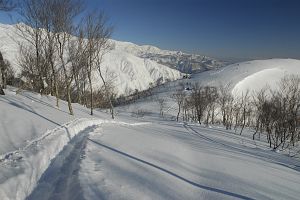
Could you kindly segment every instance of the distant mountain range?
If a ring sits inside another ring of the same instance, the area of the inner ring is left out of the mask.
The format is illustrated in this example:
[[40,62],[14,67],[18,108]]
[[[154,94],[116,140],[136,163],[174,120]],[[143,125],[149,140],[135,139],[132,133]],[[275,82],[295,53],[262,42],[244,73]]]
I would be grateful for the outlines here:
[[162,50],[156,47],[148,45],[137,45],[133,43],[128,42],[124,42],[112,40],[115,44],[115,48],[135,55],[142,58],[152,60],[158,63],[169,67],[173,69],[176,69],[184,73],[195,73],[213,69],[218,68],[224,66],[229,63],[224,61],[219,60],[206,56],[201,55],[184,53],[180,51]]

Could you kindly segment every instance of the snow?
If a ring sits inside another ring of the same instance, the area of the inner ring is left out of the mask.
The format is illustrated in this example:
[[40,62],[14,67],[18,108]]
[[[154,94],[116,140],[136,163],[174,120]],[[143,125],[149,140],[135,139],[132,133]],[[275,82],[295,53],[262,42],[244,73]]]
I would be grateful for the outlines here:
[[[60,100],[60,109],[56,108],[55,104],[56,101],[54,97],[46,96],[42,96],[38,94],[25,91],[16,94],[17,89],[9,87],[6,91],[6,95],[0,97],[0,110],[1,108],[0,117],[0,134],[1,138],[0,145],[0,154],[4,154],[6,152],[16,150],[25,146],[26,143],[37,137],[41,134],[53,129],[75,119],[75,117],[68,115],[68,108],[66,102]],[[81,106],[75,105],[74,104],[76,117],[89,117],[87,108],[83,110]]]
[[140,56],[144,55],[145,53],[160,54],[177,54],[178,52],[176,51],[162,50],[154,46],[146,45],[139,45],[133,44],[135,43],[121,41],[111,40],[114,44],[116,49],[123,50],[121,51],[129,52],[135,55]]
[[[30,193],[41,176],[43,172],[47,169],[51,161],[63,148],[74,136],[76,134],[82,131],[94,123],[90,120],[76,120],[52,131],[46,132],[46,134],[39,138],[29,143],[26,147],[21,149],[17,151],[6,154],[4,159],[2,159],[1,167],[2,181],[0,189],[0,195],[1,199],[25,199]],[[4,176],[3,172],[4,173],[10,176]]]
[[[249,89],[259,90],[267,84],[272,87],[286,74],[300,74],[300,61],[292,59],[271,59],[269,60],[258,60],[239,63],[223,68],[198,74],[193,74],[191,79],[180,80],[167,83],[153,90],[154,96],[139,100],[134,104],[116,108],[116,120],[110,120],[109,112],[95,111],[94,116],[90,116],[87,108],[77,104],[73,104],[75,116],[69,116],[66,102],[61,101],[59,109],[55,107],[55,98],[25,91],[16,94],[16,88],[10,87],[5,90],[6,95],[0,97],[0,199],[39,199],[173,199],[300,199],[300,160],[269,149],[268,144],[263,141],[254,141],[249,138],[251,131],[246,129],[242,136],[215,126],[206,127],[191,123],[179,123],[172,120],[176,114],[176,104],[170,96],[177,90],[182,88],[181,84],[190,86],[195,83],[217,85],[230,83],[233,94],[238,95]],[[173,80],[180,76],[180,73],[150,60],[137,57],[139,47],[125,42],[105,56],[104,65],[116,78],[115,82],[119,92],[129,92],[137,88],[144,89],[152,82],[160,78]],[[12,47],[12,41],[6,34],[11,35],[12,25],[0,25],[1,49],[7,58],[15,63],[17,54]],[[156,98],[166,98],[165,117],[159,117],[159,108]],[[161,50],[150,46],[142,46],[142,50],[157,52]],[[134,115],[138,111],[145,112],[144,118]],[[99,79],[95,76],[95,83]],[[126,51],[121,50],[128,47]]]
[[[177,79],[181,77],[181,74],[176,70],[171,69],[165,66],[148,59],[144,59],[140,58],[128,53],[118,50],[113,50],[109,52],[109,54],[105,55],[103,65],[103,72],[107,72],[112,76],[105,78],[108,80],[112,80],[114,83],[114,85],[117,89],[118,94],[131,94],[137,89],[141,91],[149,88],[150,83],[155,84],[159,80],[161,80],[161,83],[168,81],[172,81]],[[94,76],[94,82],[96,86],[100,87],[103,83],[99,82],[100,78],[97,72]]]
[[270,68],[272,69],[266,69],[258,72],[246,77],[235,85],[232,91],[232,93],[236,95],[240,95],[247,90],[251,91],[249,90],[259,91],[264,88],[270,86],[275,86],[281,78],[283,78],[285,74],[286,74],[284,70],[275,68]]
[[[171,122],[158,122],[154,124],[134,127],[118,127],[107,125],[89,135],[84,153],[85,158],[80,165],[79,177],[85,199],[209,199],[297,199],[299,195],[299,189],[300,177],[299,168],[293,169],[292,167],[300,163],[292,159],[283,157],[273,152],[256,148],[252,148],[239,144],[240,139],[233,140],[234,135],[228,133],[211,131],[202,127]],[[246,145],[250,141],[244,141]]]
[[[231,83],[232,88],[239,82],[245,78],[263,70],[270,69],[278,69],[287,74],[299,74],[300,70],[300,61],[295,59],[268,59],[266,60],[256,60],[238,63],[227,66],[222,68],[201,73],[193,75],[191,82],[200,82],[203,84],[207,84],[218,85],[222,84]],[[262,79],[272,80],[272,74],[264,73],[265,77],[260,76],[258,81],[263,81]],[[189,81],[191,80],[186,80]]]
[[[91,118],[88,114],[89,110],[78,105],[74,105],[76,116],[81,118],[70,117],[66,111],[67,107],[66,102],[61,101],[61,110],[51,105],[55,105],[55,98],[47,96],[42,96],[28,92],[22,92],[16,96],[14,88],[9,88],[6,92],[6,96],[1,96],[0,101],[0,107],[1,111],[0,115],[1,121],[0,127],[1,145],[0,168],[0,199],[25,199],[31,192],[42,175],[51,163],[51,160],[57,156],[75,135],[90,132],[94,126],[98,126],[104,123],[110,123],[124,125],[129,123],[106,120],[102,118],[110,118],[105,114],[96,111],[94,117],[101,116],[102,119],[96,118]],[[63,123],[65,121],[69,122]]]
[[[268,67],[250,75],[249,75],[237,83],[234,87],[232,91],[232,93],[236,95],[240,95],[248,90],[253,91],[258,91],[266,87],[269,87],[276,90],[276,86],[278,83],[284,76],[293,74],[294,75],[300,75],[300,62],[295,60],[284,60],[286,61],[283,65],[278,64],[278,60],[270,60],[268,61],[261,62],[262,67],[263,66]],[[251,66],[253,67],[253,63]]]

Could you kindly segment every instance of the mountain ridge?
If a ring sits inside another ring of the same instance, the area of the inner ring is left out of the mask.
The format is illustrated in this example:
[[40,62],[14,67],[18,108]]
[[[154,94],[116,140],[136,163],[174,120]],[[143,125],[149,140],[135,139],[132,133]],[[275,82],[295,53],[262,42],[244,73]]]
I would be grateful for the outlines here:
[[[125,94],[129,94],[137,90],[144,90],[148,88],[152,84],[158,83],[163,83],[167,81],[172,81],[178,79],[182,76],[180,72],[176,69],[172,69],[164,65],[158,63],[152,60],[146,58],[142,58],[137,56],[132,53],[124,51],[119,49],[114,48],[104,56],[103,65],[103,71],[107,72],[107,74],[112,75],[114,80],[113,80],[116,91],[115,92],[119,95]],[[12,66],[16,73],[20,75],[21,69],[18,62],[19,57],[20,53],[18,43],[22,43],[26,45],[26,40],[19,35],[18,36],[16,25],[0,24],[0,50],[2,53],[4,58],[10,62]],[[94,83],[97,87],[101,87],[101,83],[100,78],[96,70],[93,74]]]

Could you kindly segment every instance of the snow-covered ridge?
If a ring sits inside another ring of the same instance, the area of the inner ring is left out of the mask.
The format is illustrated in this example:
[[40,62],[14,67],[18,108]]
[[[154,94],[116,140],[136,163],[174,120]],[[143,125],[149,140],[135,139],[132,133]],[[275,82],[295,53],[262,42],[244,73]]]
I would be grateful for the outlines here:
[[[105,66],[108,76],[112,76],[115,83],[116,91],[119,95],[123,94],[127,94],[132,92],[136,90],[143,90],[148,88],[151,83],[163,82],[176,80],[181,77],[181,73],[178,70],[169,68],[169,67],[147,58],[143,58],[139,57],[136,53],[131,47],[132,45],[127,46],[133,51],[125,51],[126,48],[116,48],[111,51],[105,55],[104,61],[103,65]],[[0,24],[0,50],[4,58],[8,60],[13,66],[16,72],[20,73],[21,70],[18,63],[19,52],[19,48],[18,43],[27,43],[24,39],[17,34],[16,25],[10,25]],[[94,81],[97,86],[101,85],[101,81],[98,76],[98,73],[95,71],[94,75],[95,81]],[[153,52],[154,46],[153,48],[149,46],[150,47],[146,47],[149,51]],[[116,46],[124,43],[115,41]]]
[[217,86],[221,84],[226,84],[230,83],[231,89],[233,89],[235,93],[241,93],[246,91],[247,89],[252,90],[259,90],[268,85],[272,88],[276,86],[277,82],[286,75],[292,74],[296,75],[300,75],[300,60],[294,59],[269,59],[267,60],[256,60],[243,62],[234,64],[218,69],[194,75],[191,82],[196,82],[201,81],[202,84],[208,84]]
[[277,89],[278,83],[284,76],[289,75],[300,75],[300,60],[290,59],[270,59],[268,60],[258,60],[240,63],[233,65],[228,67],[227,71],[233,71],[231,70],[239,71],[239,81],[237,78],[234,86],[233,84],[232,93],[235,95],[241,95],[247,91],[247,90],[252,91],[258,91],[266,87],[273,89]]
[[159,63],[178,70],[185,73],[192,73],[196,72],[209,70],[220,67],[226,65],[226,62],[220,61],[216,59],[209,57],[201,55],[184,53],[180,51],[163,50],[151,45],[137,45],[133,43],[111,40],[114,45],[115,49],[121,50],[137,56],[143,58],[150,59]]

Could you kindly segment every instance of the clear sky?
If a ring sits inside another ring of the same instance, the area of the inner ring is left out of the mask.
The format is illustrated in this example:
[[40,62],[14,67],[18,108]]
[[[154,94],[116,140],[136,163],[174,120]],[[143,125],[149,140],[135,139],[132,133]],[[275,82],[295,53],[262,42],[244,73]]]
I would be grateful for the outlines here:
[[[300,0],[85,0],[88,9],[101,9],[106,12],[115,28],[113,36],[114,39],[133,42],[139,44],[151,44],[164,49],[180,50],[192,53],[201,53],[206,55],[218,57],[243,58],[262,58],[281,57],[300,58]],[[0,22],[9,23],[9,19],[0,14]]]

